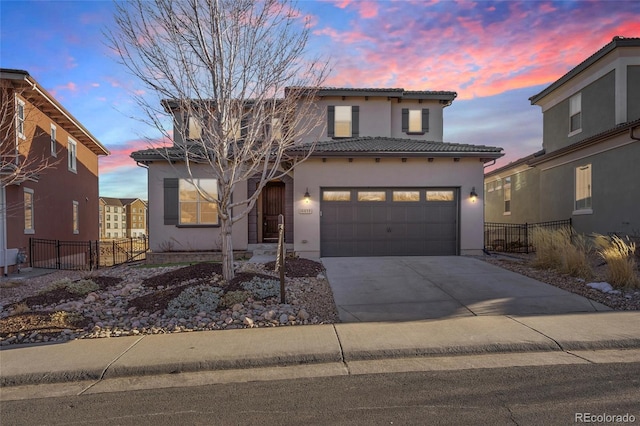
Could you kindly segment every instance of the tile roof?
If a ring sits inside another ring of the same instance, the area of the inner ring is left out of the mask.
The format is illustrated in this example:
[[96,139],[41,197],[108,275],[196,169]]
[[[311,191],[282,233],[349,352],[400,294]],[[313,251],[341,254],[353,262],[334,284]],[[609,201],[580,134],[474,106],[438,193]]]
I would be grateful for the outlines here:
[[480,145],[460,144],[454,143],[383,137],[358,137],[360,138],[339,139],[335,140],[318,142],[312,155],[317,156],[343,154],[385,154],[395,156],[402,154],[417,154],[439,156],[447,156],[477,154],[482,154],[482,156],[497,157],[502,156],[502,148]]

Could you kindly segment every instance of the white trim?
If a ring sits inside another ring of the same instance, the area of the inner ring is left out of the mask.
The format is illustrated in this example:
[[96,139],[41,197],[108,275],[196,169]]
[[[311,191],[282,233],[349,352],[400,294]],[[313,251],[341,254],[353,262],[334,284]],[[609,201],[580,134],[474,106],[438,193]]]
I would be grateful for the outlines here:
[[568,133],[567,137],[571,137],[578,134],[582,132],[582,128],[578,129],[577,129],[569,133]]
[[[68,170],[74,173],[77,173],[77,142],[70,137],[68,139],[67,152]],[[73,146],[73,150],[69,148]]]
[[593,210],[591,209],[582,209],[578,210],[574,210],[572,213],[572,215],[588,215],[593,214]]
[[[26,207],[26,203],[24,203],[24,193],[28,193],[31,194],[31,228],[24,228],[24,234],[35,234],[35,212],[34,203],[34,190],[30,188],[23,187],[23,213],[25,213]],[[24,225],[26,225],[26,216],[25,221]]]
[[[26,105],[25,101],[21,100],[16,95],[16,112],[15,110],[16,116],[16,133],[20,139],[26,139],[25,129],[26,123]],[[22,118],[19,117],[18,112],[18,106],[22,106],[22,110],[23,114]],[[19,127],[18,124],[21,119],[22,131],[23,132],[19,131]]]
[[50,144],[51,154],[53,157],[57,157],[57,127],[52,123],[51,122],[50,131],[51,129],[50,138]]

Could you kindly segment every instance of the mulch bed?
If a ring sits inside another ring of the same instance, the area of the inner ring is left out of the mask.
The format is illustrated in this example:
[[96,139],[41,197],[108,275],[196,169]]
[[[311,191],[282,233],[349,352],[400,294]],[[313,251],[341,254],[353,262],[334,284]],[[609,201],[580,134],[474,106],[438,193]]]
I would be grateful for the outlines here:
[[[322,264],[309,259],[299,258],[287,258],[285,261],[285,275],[289,277],[316,277],[317,275],[325,270]],[[265,264],[266,269],[274,270],[276,264],[274,260]]]

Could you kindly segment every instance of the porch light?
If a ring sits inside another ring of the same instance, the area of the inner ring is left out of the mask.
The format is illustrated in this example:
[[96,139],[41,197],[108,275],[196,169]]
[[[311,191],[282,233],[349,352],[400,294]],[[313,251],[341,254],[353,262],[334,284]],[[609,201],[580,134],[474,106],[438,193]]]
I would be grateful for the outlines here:
[[310,200],[310,195],[307,187],[305,194],[304,193],[304,198],[305,204],[309,204]]
[[476,193],[475,188],[476,187],[472,187],[472,189],[470,193],[470,198],[471,202],[475,203],[477,199],[478,194]]

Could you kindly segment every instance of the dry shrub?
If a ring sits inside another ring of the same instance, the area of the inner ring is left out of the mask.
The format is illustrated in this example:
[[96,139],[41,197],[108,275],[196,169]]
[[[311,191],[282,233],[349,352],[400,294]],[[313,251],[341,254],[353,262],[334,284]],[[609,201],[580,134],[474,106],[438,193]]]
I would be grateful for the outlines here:
[[611,285],[618,287],[631,288],[640,288],[640,278],[638,277],[637,266],[634,258],[636,247],[635,243],[628,240],[626,241],[617,236],[607,237],[598,234],[595,239],[595,245],[598,247],[597,252],[606,262],[608,267],[607,279]]
[[536,254],[533,265],[539,268],[555,269],[562,273],[568,274],[576,277],[589,278],[593,276],[593,272],[588,259],[588,251],[586,242],[583,236],[575,234],[571,228],[562,228],[558,230],[549,230],[538,228],[532,232],[533,243],[536,249]]

